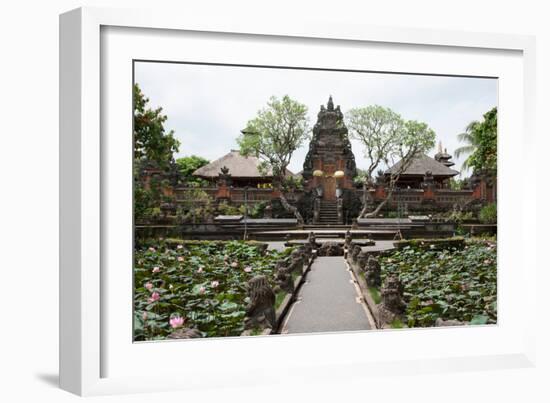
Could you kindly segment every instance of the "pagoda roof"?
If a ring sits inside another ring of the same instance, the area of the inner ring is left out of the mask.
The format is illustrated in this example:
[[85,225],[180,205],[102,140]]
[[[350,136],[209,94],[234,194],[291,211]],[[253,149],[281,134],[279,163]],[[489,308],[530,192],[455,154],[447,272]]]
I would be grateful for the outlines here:
[[[229,153],[214,161],[194,171],[193,175],[198,177],[209,178],[213,178],[218,177],[223,167],[229,168],[229,174],[235,178],[272,178],[273,174],[271,168],[268,169],[264,176],[260,172],[259,167],[262,161],[258,158],[253,156],[242,156],[238,150],[231,150]],[[287,175],[290,176],[294,174],[287,169]]]
[[[433,176],[446,177],[451,177],[459,174],[459,172],[448,167],[442,163],[427,155],[423,154],[413,159],[408,167],[400,176],[424,176],[427,171],[431,171]],[[398,171],[402,165],[402,161],[400,161],[385,171],[385,175],[389,175]]]

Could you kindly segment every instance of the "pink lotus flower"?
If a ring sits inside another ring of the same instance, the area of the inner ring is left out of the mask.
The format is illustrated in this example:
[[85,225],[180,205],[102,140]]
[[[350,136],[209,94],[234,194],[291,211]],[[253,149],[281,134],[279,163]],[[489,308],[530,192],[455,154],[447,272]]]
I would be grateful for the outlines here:
[[148,314],[145,310],[142,315],[142,317],[144,321],[148,319]]
[[157,266],[152,269],[152,273],[158,273],[160,272],[160,268]]
[[153,292],[148,300],[149,303],[152,303],[158,301],[160,298],[160,294],[157,292]]
[[145,288],[150,291],[152,290],[154,286],[153,285],[151,282],[148,282],[145,284]]
[[180,256],[178,256],[177,259],[179,262],[183,262],[185,260],[184,257]]
[[224,260],[228,260],[229,258],[229,256],[228,255],[224,255]]
[[219,286],[219,282],[215,280],[211,282],[211,287],[213,288],[217,288]]
[[486,261],[485,259],[483,263],[486,265],[488,265],[492,262],[488,259],[486,259]]
[[252,267],[248,266],[247,265],[244,269],[244,271],[248,273],[252,271]]
[[206,290],[207,289],[203,286],[202,285],[199,289],[199,294],[205,294]]
[[197,271],[197,273],[203,273],[204,269],[203,266],[200,266]]
[[172,328],[176,328],[181,327],[184,323],[185,319],[179,316],[172,316],[169,321],[170,325]]
[[177,245],[177,249],[183,249],[183,245]]
[[231,263],[231,267],[233,268],[237,268],[239,264],[237,263],[239,262],[235,261]]
[[147,249],[151,252],[155,252],[156,251],[155,248],[151,247],[150,247]]

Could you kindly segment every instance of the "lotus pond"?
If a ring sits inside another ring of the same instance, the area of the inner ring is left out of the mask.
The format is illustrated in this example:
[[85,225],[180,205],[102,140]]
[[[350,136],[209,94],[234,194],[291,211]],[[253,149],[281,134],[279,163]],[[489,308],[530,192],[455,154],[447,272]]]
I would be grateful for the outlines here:
[[288,248],[282,252],[266,250],[265,245],[235,241],[225,242],[210,242],[206,241],[190,242],[171,240],[162,240],[153,244],[146,244],[135,251],[134,262],[134,341],[165,339],[176,328],[183,326],[200,330],[205,337],[239,336],[244,329],[244,319],[247,302],[246,282],[255,275],[263,274],[273,281],[276,260],[287,258],[292,249]]
[[408,246],[381,258],[382,281],[390,273],[397,274],[404,287],[404,299],[407,304],[406,315],[408,327],[420,327],[433,326],[438,318],[445,320],[457,320],[474,324],[494,324],[497,320],[497,250],[495,241],[471,240],[462,249],[453,247],[446,249],[439,249],[432,245]]

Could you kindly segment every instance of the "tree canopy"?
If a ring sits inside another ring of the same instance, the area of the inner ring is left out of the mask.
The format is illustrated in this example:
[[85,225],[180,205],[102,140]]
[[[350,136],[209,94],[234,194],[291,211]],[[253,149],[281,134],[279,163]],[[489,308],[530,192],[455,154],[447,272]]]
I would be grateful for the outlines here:
[[285,95],[282,99],[272,96],[264,109],[260,110],[255,118],[249,121],[237,140],[242,155],[253,155],[261,159],[265,168],[271,168],[274,176],[281,182],[294,152],[298,148],[309,138],[310,129],[307,114],[307,107]]
[[[367,107],[351,109],[346,115],[351,137],[360,140],[364,146],[364,154],[370,164],[365,172],[365,186],[373,182],[373,172],[383,164],[388,167],[401,160],[400,168],[390,174],[388,185],[388,191],[386,199],[382,202],[367,216],[376,215],[389,199],[400,176],[410,165],[416,156],[425,153],[435,146],[435,132],[425,123],[412,120],[405,120],[398,114],[390,109],[377,105],[367,106]],[[367,212],[368,206],[366,198],[360,216],[364,216]]]
[[350,110],[347,115],[347,122],[351,137],[361,141],[364,146],[364,154],[369,162],[369,166],[364,173],[365,180],[372,180],[373,173],[379,167],[381,163],[386,162],[394,154],[404,135],[404,122],[400,115],[390,109],[377,105],[373,105],[362,108],[355,108]]
[[150,178],[147,184],[143,183],[143,179],[140,175],[143,165],[151,164],[165,173],[169,172],[173,164],[173,154],[178,151],[179,141],[173,137],[173,131],[166,133],[164,126],[167,117],[162,114],[162,108],[153,109],[148,106],[149,100],[142,92],[136,83],[133,88],[134,104],[134,125],[133,129],[134,139],[134,214],[136,219],[141,219],[160,214],[160,205],[166,197],[162,192],[163,180],[156,177]]
[[156,163],[159,168],[167,168],[173,159],[173,154],[178,151],[180,143],[174,136],[172,131],[166,132],[164,126],[167,116],[162,114],[162,108],[153,109],[148,106],[149,100],[142,92],[137,82],[133,88],[134,110],[134,160],[146,160],[149,162]]
[[201,184],[205,181],[197,178],[192,175],[194,171],[208,164],[210,161],[202,157],[194,155],[182,157],[177,159],[176,162],[178,166],[180,177],[183,182],[187,184]]
[[466,128],[465,132],[458,135],[459,140],[467,144],[454,151],[457,158],[464,154],[469,154],[463,165],[462,170],[472,168],[474,172],[484,172],[496,175],[497,169],[497,108],[495,107],[483,115],[483,121],[472,121]]
[[[252,155],[260,158],[262,162],[259,168],[264,171],[271,167],[274,179],[274,188],[282,190],[286,172],[294,151],[302,145],[310,136],[310,129],[307,114],[307,107],[286,95],[282,99],[272,96],[265,107],[258,112],[256,117],[249,121],[237,140],[242,155],[247,156]],[[285,209],[293,213],[299,223],[303,223],[303,219],[296,207],[289,204],[283,192],[281,192],[280,201]]]

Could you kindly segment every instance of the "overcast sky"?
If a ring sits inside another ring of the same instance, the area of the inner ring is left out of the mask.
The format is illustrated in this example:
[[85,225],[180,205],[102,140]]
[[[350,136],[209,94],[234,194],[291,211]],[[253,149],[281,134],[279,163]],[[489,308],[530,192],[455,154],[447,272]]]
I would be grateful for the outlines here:
[[[307,106],[311,127],[315,122],[320,107],[332,94],[335,105],[340,105],[344,113],[353,108],[376,104],[391,108],[404,118],[426,122],[436,132],[436,144],[440,141],[451,155],[458,146],[457,134],[462,132],[467,124],[473,120],[479,120],[485,112],[497,105],[497,79],[492,79],[347,72],[313,71],[246,67],[193,65],[170,63],[136,62],[135,67],[135,80],[141,87],[153,107],[161,106],[168,118],[165,127],[174,131],[181,144],[178,156],[199,155],[211,160],[217,159],[233,149],[238,148],[235,140],[250,119],[254,118],[258,110],[265,106],[270,96],[274,95],[280,98],[286,94]],[[294,172],[301,171],[308,143],[295,152],[289,168]],[[363,155],[364,150],[359,142],[351,140],[358,168],[366,168],[367,163]],[[454,159],[458,171],[464,158]],[[428,154],[432,156],[437,150],[437,146]]]

